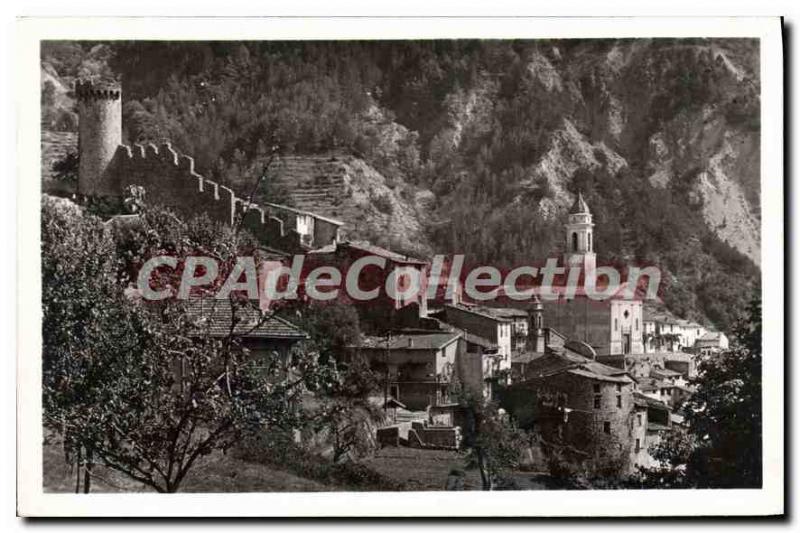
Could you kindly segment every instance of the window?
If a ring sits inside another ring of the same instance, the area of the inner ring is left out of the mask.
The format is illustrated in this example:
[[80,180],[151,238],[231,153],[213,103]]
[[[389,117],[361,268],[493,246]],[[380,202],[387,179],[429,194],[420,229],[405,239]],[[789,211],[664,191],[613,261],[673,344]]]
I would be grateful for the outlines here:
[[617,383],[616,388],[617,393],[621,393],[622,389],[622,385]]
[[637,438],[635,441],[635,452],[637,452],[637,453],[641,450],[641,446],[640,439]]
[[590,233],[588,233],[588,251],[592,252],[592,234]]
[[618,330],[618,320],[616,317],[614,320],[614,329],[615,331]]
[[577,233],[573,232],[572,235],[572,251],[577,251],[578,249],[578,237]]
[[635,329],[638,330],[639,330],[639,320],[640,319],[636,318],[635,323]]
[[599,395],[595,395],[594,400],[594,407],[595,409],[599,409],[601,406],[601,398]]
[[617,408],[621,408],[622,406],[622,397],[621,395],[617,395],[616,399],[617,401]]
[[603,429],[604,433],[609,434],[611,433],[611,423],[607,421],[603,423]]
[[643,422],[643,418],[641,413],[637,414],[637,424],[640,428],[642,426]]
[[601,392],[600,385],[598,384],[594,384],[593,387],[593,391],[595,394],[599,394]]

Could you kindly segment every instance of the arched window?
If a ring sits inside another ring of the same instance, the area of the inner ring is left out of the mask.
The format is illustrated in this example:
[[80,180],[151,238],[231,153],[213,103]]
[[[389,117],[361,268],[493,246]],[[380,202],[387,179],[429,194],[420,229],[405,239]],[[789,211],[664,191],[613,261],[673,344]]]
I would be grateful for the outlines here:
[[578,249],[578,236],[576,232],[572,232],[572,251],[577,251]]

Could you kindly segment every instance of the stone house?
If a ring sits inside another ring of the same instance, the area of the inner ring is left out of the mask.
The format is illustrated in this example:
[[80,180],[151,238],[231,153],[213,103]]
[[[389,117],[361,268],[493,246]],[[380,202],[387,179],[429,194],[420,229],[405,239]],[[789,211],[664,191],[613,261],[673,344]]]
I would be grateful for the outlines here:
[[480,353],[494,356],[491,360],[492,368],[490,374],[496,376],[510,373],[511,365],[513,322],[508,318],[493,313],[491,309],[463,304],[459,305],[448,305],[444,306],[441,320],[448,326],[464,332],[469,345],[468,351],[472,353]]
[[632,461],[634,466],[640,466],[645,468],[656,467],[657,463],[650,454],[651,447],[659,443],[665,432],[671,429],[671,411],[665,403],[643,394],[636,390],[633,395],[634,400],[633,443]]
[[709,331],[697,339],[694,346],[695,352],[704,356],[719,353],[728,349],[729,347],[729,341],[727,337],[724,333],[715,331]]
[[[427,317],[427,301],[424,284],[429,266],[427,262],[422,260],[391,251],[367,242],[359,241],[333,242],[332,244],[308,252],[305,268],[308,272],[318,266],[334,266],[342,273],[343,286],[345,277],[354,263],[360,259],[371,257],[385,261],[384,267],[374,264],[367,264],[362,268],[358,277],[358,288],[362,291],[378,290],[377,298],[361,301],[350,299],[357,311],[366,331],[370,333],[383,334],[386,330],[404,327],[419,327],[421,319]],[[407,290],[411,287],[408,276],[399,275],[407,269],[415,271],[420,283],[417,291]],[[394,296],[388,292],[387,284],[392,284]]]
[[[185,310],[188,323],[192,325],[195,338],[207,337],[214,339],[222,339],[230,335],[241,343],[242,347],[248,350],[257,367],[262,361],[274,370],[275,359],[273,355],[277,354],[280,362],[288,369],[291,362],[291,347],[309,338],[307,334],[289,321],[270,313],[262,313],[253,302],[249,302],[234,310],[228,300],[219,300],[212,298],[187,299]],[[181,360],[176,366],[175,371],[178,382],[182,383],[186,371],[184,367],[185,361]]]
[[493,316],[506,319],[511,322],[511,349],[512,353],[520,353],[526,351],[529,341],[530,322],[529,313],[521,309],[510,307],[487,307],[482,310]]
[[384,337],[365,336],[359,346],[349,347],[347,359],[360,358],[367,361],[372,369],[383,383],[385,395],[403,404],[410,410],[425,410],[428,406],[450,403],[452,386],[455,382],[457,358],[462,345],[458,342],[462,339],[462,334],[455,332],[435,332],[424,334],[406,334],[388,335]]
[[635,410],[633,395],[635,382],[624,370],[599,363],[566,349],[557,350],[549,349],[547,353],[529,363],[524,380],[509,387],[503,398],[503,404],[522,426],[534,426],[546,442],[562,444],[578,452],[589,468],[600,470],[611,468],[626,472],[630,469],[635,440],[633,427]]
[[690,351],[694,348],[696,341],[707,333],[707,329],[698,323],[676,317],[667,310],[646,304],[644,312],[644,343],[645,353],[658,353],[662,352],[679,353]]

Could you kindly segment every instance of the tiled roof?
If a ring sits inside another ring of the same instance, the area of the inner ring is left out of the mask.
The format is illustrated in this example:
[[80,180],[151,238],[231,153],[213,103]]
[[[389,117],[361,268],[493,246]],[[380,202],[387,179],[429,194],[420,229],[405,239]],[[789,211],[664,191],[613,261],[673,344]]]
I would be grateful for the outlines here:
[[567,351],[556,351],[551,349],[548,353],[531,361],[526,371],[526,378],[532,378],[545,377],[567,372],[585,377],[602,381],[609,381],[619,383],[628,383],[633,381],[624,370],[606,365]]
[[483,312],[499,318],[514,319],[523,318],[527,319],[528,313],[522,309],[514,308],[497,308],[480,306],[476,308]]
[[663,388],[673,388],[676,386],[671,383],[661,380],[653,378],[642,378],[638,380],[640,390],[645,391],[657,390]]
[[682,375],[681,373],[670,369],[662,368],[651,368],[651,375],[655,375],[655,377],[677,377]]
[[186,314],[197,329],[199,334],[214,337],[224,337],[230,334],[233,317],[237,320],[233,331],[234,335],[248,338],[283,339],[307,339],[307,334],[293,324],[281,318],[274,315],[263,314],[257,307],[249,303],[243,306],[236,306],[235,313],[229,300],[218,300],[211,298],[200,298],[186,301]]
[[544,356],[546,354],[539,352],[523,352],[519,353],[512,353],[511,358],[511,364],[528,364],[539,358]]
[[664,410],[668,410],[669,408],[665,403],[659,400],[650,397],[638,391],[633,391],[633,397],[635,405],[658,408]]
[[488,339],[483,337],[469,332],[465,330],[462,330],[464,338],[468,343],[476,345],[488,350],[497,350],[499,346]]
[[406,334],[392,335],[388,340],[388,347],[386,336],[365,336],[362,341],[359,347],[363,348],[380,349],[401,350],[423,350],[440,349],[450,344],[462,335],[456,332],[437,332],[437,333],[413,335]]
[[602,381],[624,384],[633,382],[629,379],[626,379],[621,377],[617,377],[599,374],[586,369],[578,368],[567,370],[568,373],[595,380]]
[[279,261],[291,258],[291,254],[282,251],[267,247],[258,247],[259,259],[267,261]]
[[338,248],[350,248],[384,258],[397,263],[409,264],[426,265],[427,263],[419,259],[397,253],[372,244],[366,241],[346,241],[348,242],[333,243],[321,248],[310,251],[309,254],[328,254],[335,253]]
[[444,308],[451,308],[470,313],[490,319],[499,322],[507,323],[512,321],[508,318],[494,315],[489,309],[492,308],[487,308],[475,306],[469,306],[461,304],[457,305],[449,304],[445,304]]
[[264,205],[273,208],[290,212],[301,215],[310,216],[314,218],[322,220],[338,226],[344,225],[344,222],[333,218],[324,216],[311,211],[307,211],[284,205],[271,203],[264,203]]

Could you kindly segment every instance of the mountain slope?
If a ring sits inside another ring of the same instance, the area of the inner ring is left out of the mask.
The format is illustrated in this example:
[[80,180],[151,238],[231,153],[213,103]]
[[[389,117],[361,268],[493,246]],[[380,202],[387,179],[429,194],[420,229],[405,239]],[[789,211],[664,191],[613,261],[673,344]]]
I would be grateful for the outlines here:
[[92,43],[43,46],[43,67],[66,77],[87,69],[119,76],[125,87],[125,135],[132,141],[169,139],[195,158],[199,170],[222,183],[233,183],[254,175],[274,146],[295,169],[262,192],[268,197],[302,204],[348,220],[357,236],[400,247],[417,245],[432,252],[469,254],[471,261],[509,265],[543,259],[562,248],[564,212],[581,189],[595,216],[595,240],[599,259],[658,264],[666,274],[665,302],[678,315],[710,320],[723,328],[730,325],[759,282],[760,126],[758,41],[745,39],[576,39],[572,40],[502,41],[179,43]]

